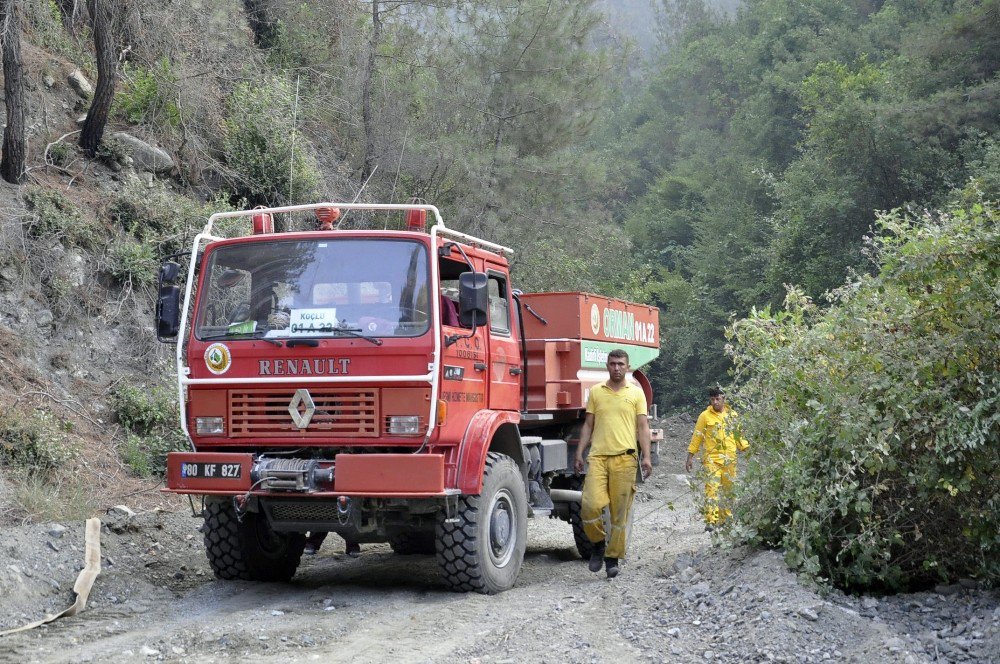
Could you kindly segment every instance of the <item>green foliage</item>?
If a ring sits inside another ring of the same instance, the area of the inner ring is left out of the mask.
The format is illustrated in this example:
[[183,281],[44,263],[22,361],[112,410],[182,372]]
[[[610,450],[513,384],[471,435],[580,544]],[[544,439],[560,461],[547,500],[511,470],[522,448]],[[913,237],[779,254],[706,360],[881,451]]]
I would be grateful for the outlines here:
[[129,151],[125,143],[117,139],[110,138],[100,143],[96,151],[96,157],[107,166],[116,170],[120,170],[126,163]]
[[994,203],[979,201],[941,213],[914,215],[897,212],[880,217],[871,248],[879,274],[860,277],[834,292],[831,308],[822,311],[800,291],[791,289],[783,310],[762,309],[731,326],[737,388],[733,395],[754,451],[746,470],[737,510],[742,537],[784,548],[789,565],[845,588],[908,588],[962,576],[1000,580],[1000,497],[995,491],[1000,467],[1000,310],[996,291],[1000,278],[1000,215]]
[[48,157],[52,164],[59,166],[65,166],[70,160],[74,152],[74,148],[66,142],[60,142],[51,146],[48,151]]
[[166,454],[181,449],[185,440],[182,432],[177,426],[177,402],[172,393],[160,388],[121,386],[112,394],[112,403],[119,422],[126,430],[126,439],[119,452],[127,465],[138,475],[145,477],[160,475],[165,472]]
[[154,284],[156,279],[159,267],[159,262],[153,246],[129,239],[111,243],[106,258],[106,272],[119,284],[130,284],[134,286]]
[[57,237],[66,244],[89,248],[96,246],[98,232],[93,223],[67,198],[55,190],[33,185],[24,188],[22,196],[32,215],[26,227],[27,235],[38,239]]
[[333,35],[337,29],[337,25],[330,25],[330,18],[325,15],[331,8],[301,3],[286,7],[287,16],[276,22],[273,43],[267,53],[268,63],[278,71],[293,70],[303,73],[309,79],[316,77],[316,72],[329,65],[330,61],[336,58],[334,50],[335,43]]
[[649,84],[635,99],[624,102],[604,132],[620,161],[620,206],[614,205],[643,259],[690,283],[689,295],[664,310],[663,323],[670,336],[658,370],[671,378],[660,387],[658,400],[667,407],[680,405],[692,389],[727,380],[728,361],[715,361],[724,345],[723,328],[732,316],[743,316],[753,308],[780,304],[785,284],[795,284],[813,299],[869,267],[862,253],[863,239],[875,222],[876,212],[910,204],[935,207],[973,176],[987,196],[997,185],[992,149],[999,126],[996,3],[893,0],[874,4],[821,0],[805,3],[788,0],[754,0],[732,16],[714,14],[700,2],[669,3],[671,32],[664,53],[649,71]]
[[[119,191],[107,207],[106,217],[124,233],[110,242],[105,256],[104,271],[119,284],[154,285],[157,279],[159,267],[164,257],[187,250],[190,238],[202,228],[209,214],[228,210],[228,203],[221,199],[205,204],[196,203],[187,198],[174,194],[162,186],[148,186],[134,179]],[[241,232],[245,233],[246,222],[243,223]]]
[[175,99],[177,92],[177,76],[173,73],[170,61],[164,56],[151,69],[124,63],[122,70],[123,83],[115,95],[112,110],[113,115],[119,119],[132,124],[144,123],[159,126],[177,127],[180,122],[180,112]]
[[277,205],[313,199],[321,179],[315,160],[308,151],[308,142],[292,123],[295,116],[295,90],[286,81],[274,78],[256,83],[240,83],[233,91],[228,102],[225,124],[224,149],[226,162],[238,179],[233,196],[245,199],[251,205]]
[[149,388],[124,385],[117,388],[112,396],[112,404],[119,423],[127,429],[139,435],[146,435],[173,425],[176,421],[176,400],[165,390],[158,388]]
[[140,243],[148,246],[154,257],[172,254],[188,248],[189,240],[204,224],[210,209],[214,212],[220,209],[195,203],[190,199],[172,193],[161,185],[150,187],[134,179],[116,195],[108,206],[107,215],[114,224]]
[[45,473],[61,467],[75,456],[76,450],[64,423],[48,411],[38,409],[31,411],[10,410],[0,415],[0,459],[5,463],[11,464]]

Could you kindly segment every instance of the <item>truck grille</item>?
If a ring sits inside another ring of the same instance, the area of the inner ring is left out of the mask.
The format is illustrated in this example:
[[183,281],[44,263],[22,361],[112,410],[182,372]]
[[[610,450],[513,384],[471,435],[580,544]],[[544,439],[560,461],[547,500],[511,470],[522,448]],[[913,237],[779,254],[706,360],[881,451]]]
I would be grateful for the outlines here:
[[298,429],[288,411],[296,390],[257,389],[230,392],[231,436],[254,437],[375,437],[379,435],[378,426],[379,419],[378,392],[374,389],[366,390],[326,388],[309,391],[315,406],[315,412],[306,428]]

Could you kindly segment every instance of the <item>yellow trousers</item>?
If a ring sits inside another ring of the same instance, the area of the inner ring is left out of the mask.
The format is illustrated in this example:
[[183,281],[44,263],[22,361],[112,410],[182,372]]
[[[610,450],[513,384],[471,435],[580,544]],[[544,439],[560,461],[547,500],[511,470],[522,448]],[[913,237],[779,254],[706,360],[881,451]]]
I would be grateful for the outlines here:
[[736,464],[735,459],[730,463],[719,463],[708,461],[704,463],[706,473],[705,484],[705,496],[704,515],[706,523],[714,525],[721,523],[731,516],[730,510],[726,507],[732,494],[733,480],[735,476]]
[[[629,514],[636,490],[636,478],[638,463],[636,455],[624,454],[616,456],[590,456],[588,460],[589,465],[582,492],[581,519],[585,534],[591,542],[598,543],[607,541],[605,556],[612,558],[625,558]],[[610,536],[605,530],[602,514],[605,508],[609,508],[610,518]]]

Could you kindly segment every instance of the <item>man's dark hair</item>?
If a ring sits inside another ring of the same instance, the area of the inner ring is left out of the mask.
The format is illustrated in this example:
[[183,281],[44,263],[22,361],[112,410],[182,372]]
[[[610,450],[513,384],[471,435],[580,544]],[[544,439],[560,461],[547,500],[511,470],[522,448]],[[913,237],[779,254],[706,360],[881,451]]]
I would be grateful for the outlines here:
[[724,395],[724,391],[717,387],[713,387],[708,390],[708,394],[710,398]]
[[626,351],[622,349],[615,349],[610,351],[608,355],[608,361],[612,358],[623,358],[628,365],[629,361],[629,357]]

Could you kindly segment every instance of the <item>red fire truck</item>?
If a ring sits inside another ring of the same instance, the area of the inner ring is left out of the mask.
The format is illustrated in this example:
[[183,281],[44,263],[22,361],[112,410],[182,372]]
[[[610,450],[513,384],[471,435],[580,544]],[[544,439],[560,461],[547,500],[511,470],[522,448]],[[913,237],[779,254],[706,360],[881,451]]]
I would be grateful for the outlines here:
[[[509,249],[447,228],[435,206],[324,203],[214,214],[194,240],[184,279],[180,261],[168,260],[161,269],[157,313],[158,338],[175,343],[181,422],[192,450],[168,455],[166,491],[200,497],[207,557],[220,579],[289,580],[298,568],[307,532],[335,532],[353,542],[388,542],[396,553],[434,553],[449,588],[495,594],[513,586],[525,555],[527,517],[557,517],[571,522],[580,554],[591,553],[578,518],[581,480],[571,465],[590,386],[607,379],[606,354],[618,346],[628,351],[633,368],[645,365],[659,354],[657,309],[587,293],[521,293],[510,283]],[[333,222],[342,214],[403,215],[407,230],[338,230]],[[275,218],[303,226],[303,216],[315,217],[321,230],[275,233]],[[223,238],[217,227],[246,226],[245,236]],[[630,375],[653,400],[648,380],[636,370]]]

